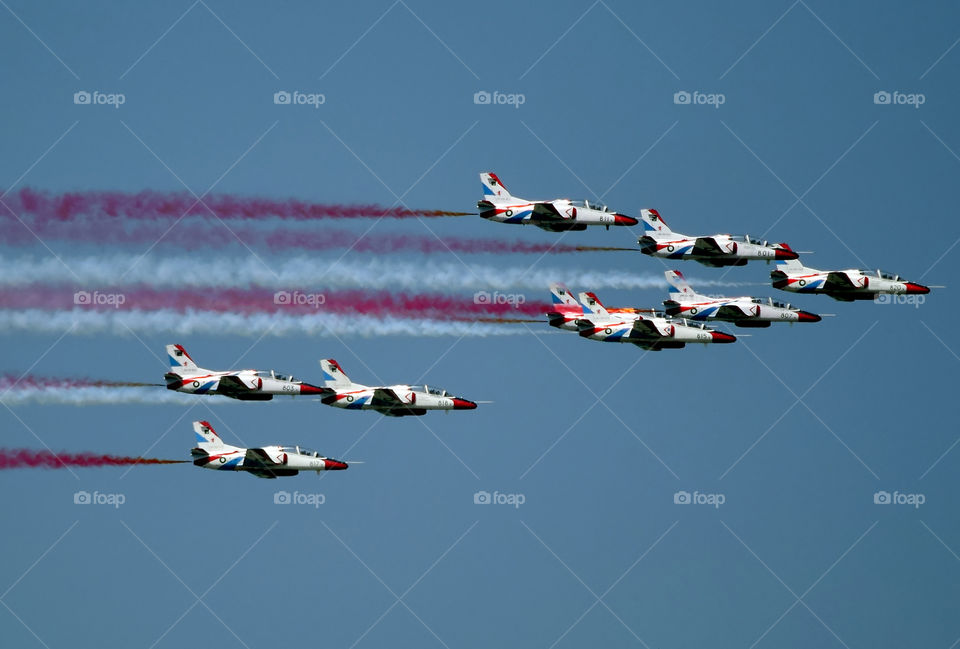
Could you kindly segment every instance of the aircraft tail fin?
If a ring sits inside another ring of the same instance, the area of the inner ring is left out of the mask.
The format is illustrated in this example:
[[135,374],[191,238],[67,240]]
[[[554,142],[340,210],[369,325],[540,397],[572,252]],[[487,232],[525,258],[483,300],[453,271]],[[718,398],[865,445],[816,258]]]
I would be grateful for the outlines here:
[[583,313],[583,307],[573,296],[565,285],[561,283],[554,283],[550,285],[552,307],[555,311],[563,313]]
[[199,444],[205,444],[211,448],[216,448],[225,446],[222,440],[217,434],[208,421],[193,421],[193,427],[195,432],[196,440]]
[[686,280],[679,270],[667,270],[664,274],[669,285],[669,290],[670,299],[679,302],[683,302],[695,300],[698,296]]
[[181,344],[171,344],[166,346],[166,350],[169,362],[171,368],[178,367],[192,369],[199,368]]
[[605,316],[610,314],[594,293],[590,292],[580,292],[579,298],[584,310],[584,314],[601,315]]
[[347,387],[354,384],[345,374],[337,361],[333,359],[324,359],[319,361],[322,369],[322,374],[325,382],[325,386],[329,388]]
[[645,234],[649,235],[664,234],[669,234],[672,232],[660,215],[656,209],[641,209],[641,219]]
[[508,201],[513,198],[509,192],[502,183],[496,174],[489,172],[480,173],[484,200],[492,202],[499,202]]

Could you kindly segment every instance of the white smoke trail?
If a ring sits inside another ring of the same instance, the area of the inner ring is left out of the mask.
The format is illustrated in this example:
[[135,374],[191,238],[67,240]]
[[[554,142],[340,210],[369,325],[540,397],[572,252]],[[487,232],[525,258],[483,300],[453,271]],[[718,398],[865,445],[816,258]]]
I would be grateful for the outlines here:
[[109,387],[91,386],[66,388],[59,386],[29,386],[23,387],[15,386],[0,395],[0,402],[9,406],[29,404],[53,404],[78,406],[112,404],[150,404],[154,405],[171,404],[190,406],[200,399],[209,404],[241,403],[233,399],[213,396],[184,394],[168,390],[164,387],[145,388],[141,387]]
[[[452,336],[479,337],[524,334],[529,329],[517,324],[495,324],[479,322],[424,320],[320,313],[308,315],[256,314],[248,315],[201,311],[178,312],[171,310],[145,311],[94,311],[80,308],[69,311],[24,310],[20,311],[0,311],[0,332],[54,333],[99,334],[129,335],[131,331],[148,334],[167,334],[174,332],[183,335],[210,333],[246,336],[328,335],[369,337],[388,336]],[[530,324],[534,328],[546,325]]]
[[[267,288],[302,288],[307,287],[381,289],[404,291],[440,290],[444,291],[509,290],[542,291],[546,299],[549,283],[563,281],[580,290],[620,289],[667,289],[667,283],[661,273],[559,267],[531,268],[524,266],[509,267],[449,262],[372,258],[361,261],[351,260],[332,261],[313,256],[251,258],[242,256],[146,256],[120,254],[108,256],[63,257],[63,262],[48,256],[0,257],[0,264],[8,270],[0,275],[0,286],[18,286],[37,283],[61,283],[66,280],[88,286],[109,286],[140,284],[155,287],[189,287],[216,286],[222,288],[262,287]],[[745,286],[743,283],[691,277],[690,282],[695,288]]]

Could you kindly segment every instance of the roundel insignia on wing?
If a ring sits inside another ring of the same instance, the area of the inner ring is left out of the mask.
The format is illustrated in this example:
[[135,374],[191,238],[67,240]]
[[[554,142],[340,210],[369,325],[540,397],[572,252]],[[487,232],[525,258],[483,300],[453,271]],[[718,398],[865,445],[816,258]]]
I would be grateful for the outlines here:
[[698,313],[698,309],[696,307],[692,307],[690,310],[691,315],[695,315]]
[[668,245],[666,248],[668,252],[672,253],[675,249],[673,245]]
[[798,284],[801,288],[802,287],[806,285],[806,281],[802,279],[798,280]]
[[354,401],[354,397],[351,395],[346,395],[346,397],[345,398],[348,403],[352,403]]
[[510,209],[508,209],[504,212],[507,217],[511,217],[513,215],[513,211]]

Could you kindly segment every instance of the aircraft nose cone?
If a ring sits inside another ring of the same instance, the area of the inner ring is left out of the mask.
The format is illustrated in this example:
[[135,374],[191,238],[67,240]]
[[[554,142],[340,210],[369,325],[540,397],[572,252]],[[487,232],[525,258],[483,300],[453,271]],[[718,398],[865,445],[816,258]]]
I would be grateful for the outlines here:
[[328,459],[324,459],[325,470],[344,470],[348,468],[348,464],[344,462],[337,460],[326,458]]
[[717,343],[731,343],[736,341],[736,337],[730,334],[725,333],[721,332],[714,331],[711,332],[712,342]]
[[615,217],[615,225],[622,226],[633,226],[639,223],[638,219],[628,216],[617,214]]
[[477,403],[467,400],[458,398],[453,398],[454,410],[471,410],[477,408]]
[[315,395],[323,394],[327,389],[315,386],[308,384],[304,383],[300,385],[300,394],[317,394]]
[[798,322],[818,322],[822,320],[821,316],[817,314],[812,313],[801,310],[797,312],[798,318]]
[[795,260],[799,258],[799,254],[789,249],[777,248],[775,251],[775,260]]
[[906,284],[906,289],[907,294],[928,294],[931,290],[927,287],[919,284],[908,282]]

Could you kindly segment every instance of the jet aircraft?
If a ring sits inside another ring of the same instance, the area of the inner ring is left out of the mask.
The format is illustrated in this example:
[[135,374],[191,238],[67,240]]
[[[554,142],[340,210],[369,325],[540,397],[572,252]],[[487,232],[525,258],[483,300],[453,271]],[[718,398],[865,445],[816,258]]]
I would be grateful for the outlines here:
[[322,456],[318,452],[297,446],[268,446],[256,448],[243,448],[225,444],[207,421],[194,421],[193,425],[198,445],[191,450],[194,465],[204,468],[218,470],[245,471],[259,478],[271,479],[296,475],[301,471],[343,470],[349,468],[347,463]]
[[690,319],[696,321],[716,320],[730,322],[739,327],[769,327],[772,322],[817,322],[823,319],[819,315],[796,308],[791,305],[775,301],[771,298],[741,297],[719,297],[715,298],[698,295],[692,288],[679,270],[667,270],[664,275],[670,286],[669,291],[670,298],[663,302],[666,314]]
[[746,265],[749,260],[784,260],[797,259],[799,255],[785,243],[770,243],[752,238],[747,235],[738,236],[727,234],[719,234],[695,237],[673,232],[655,209],[642,209],[641,216],[645,233],[638,241],[642,253],[655,257],[686,260],[694,260],[704,265],[716,267]]
[[902,279],[899,275],[876,270],[859,270],[853,269],[824,271],[803,266],[798,260],[778,262],[776,270],[771,271],[772,286],[781,290],[800,293],[822,293],[840,301],[871,300],[881,294],[926,294],[930,292],[929,287]]
[[272,399],[274,395],[320,395],[328,392],[323,388],[311,385],[273,371],[243,370],[215,371],[199,368],[181,344],[172,344],[166,346],[170,369],[165,375],[166,387],[171,390],[195,394],[216,394],[240,400],[251,401],[267,401]]
[[326,392],[321,400],[324,404],[351,410],[374,410],[384,415],[397,417],[425,415],[428,410],[471,410],[477,407],[476,403],[450,394],[444,390],[433,388],[426,385],[397,385],[373,387],[352,382],[344,373],[338,362],[333,359],[325,359],[320,361]]
[[481,217],[495,222],[537,226],[550,232],[581,231],[592,225],[612,226],[632,226],[638,224],[638,219],[615,212],[599,202],[581,201],[572,201],[568,199],[558,199],[535,201],[512,196],[495,173],[480,173],[484,197],[477,204]]

